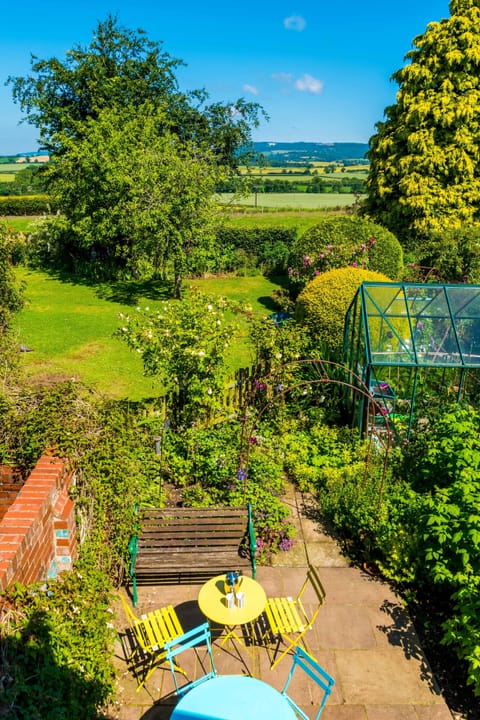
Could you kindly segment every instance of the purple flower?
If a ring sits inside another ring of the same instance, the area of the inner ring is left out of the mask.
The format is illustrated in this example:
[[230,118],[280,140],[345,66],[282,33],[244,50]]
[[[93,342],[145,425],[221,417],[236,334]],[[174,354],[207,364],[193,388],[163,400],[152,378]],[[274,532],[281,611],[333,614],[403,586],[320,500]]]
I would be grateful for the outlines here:
[[315,269],[314,272],[314,276],[316,276],[320,274],[320,271],[317,269]]
[[282,384],[278,384],[276,387],[276,390],[280,392],[283,390],[283,386]]
[[256,437],[252,436],[250,436],[249,439],[249,443],[253,445],[257,445],[258,443],[258,439]]
[[237,472],[237,476],[240,481],[245,481],[247,477],[247,469],[245,465],[242,465]]
[[283,551],[287,551],[291,549],[293,545],[293,540],[290,538],[283,536],[285,537],[282,537],[279,543],[279,549]]
[[358,267],[358,263],[357,262],[353,262],[355,263],[352,263],[353,268],[354,267]]

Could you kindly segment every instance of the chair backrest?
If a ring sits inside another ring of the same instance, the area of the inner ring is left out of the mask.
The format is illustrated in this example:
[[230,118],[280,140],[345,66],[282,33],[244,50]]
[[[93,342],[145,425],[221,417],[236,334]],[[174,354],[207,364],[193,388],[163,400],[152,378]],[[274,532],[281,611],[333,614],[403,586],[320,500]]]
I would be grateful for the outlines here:
[[[173,640],[168,642],[164,646],[166,659],[168,660],[173,677],[177,694],[181,695],[196,686],[217,675],[216,669],[214,663],[211,645],[211,638],[209,625],[205,622],[179,636]],[[183,686],[178,685],[176,676],[174,659],[181,653],[189,649],[198,647],[200,645],[204,645],[209,658],[210,669],[204,672],[202,676],[194,680]]]
[[128,622],[133,636],[140,648],[146,652],[151,652],[152,650],[150,639],[148,637],[145,629],[144,622],[141,618],[138,618],[130,607],[123,593],[121,591],[119,594]]
[[297,599],[301,598],[306,589],[310,584],[319,602],[319,605],[323,604],[326,596],[326,592],[323,586],[317,571],[312,565],[309,564],[305,580],[298,594]]
[[334,679],[322,668],[316,660],[305,652],[302,648],[297,646],[294,652],[292,665],[283,690],[281,691],[295,712],[305,720],[309,720],[308,716],[302,711],[290,696],[286,692],[295,671],[297,667],[301,669],[320,686],[323,691],[322,699],[317,713],[314,720],[318,720],[335,683]]

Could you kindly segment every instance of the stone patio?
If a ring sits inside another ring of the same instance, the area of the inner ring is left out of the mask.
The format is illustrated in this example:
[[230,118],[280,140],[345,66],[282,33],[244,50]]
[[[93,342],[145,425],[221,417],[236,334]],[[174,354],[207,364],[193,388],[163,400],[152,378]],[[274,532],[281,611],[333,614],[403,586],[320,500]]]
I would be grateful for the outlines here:
[[[292,490],[287,498],[298,531],[293,550],[276,556],[274,566],[258,568],[257,577],[268,595],[295,595],[302,585],[309,562],[317,568],[326,591],[326,599],[307,641],[312,654],[335,679],[335,686],[322,715],[322,720],[452,720],[452,716],[435,681],[415,630],[400,600],[386,583],[353,567],[341,553],[336,542],[308,517],[303,498]],[[126,664],[121,632],[127,625],[120,603],[116,620],[120,633],[115,660],[118,673],[118,703],[113,714],[120,720],[168,720],[176,700],[170,671],[164,665],[155,671],[141,690],[137,692],[135,679]],[[258,645],[253,649],[229,642],[220,648],[221,629],[212,629],[216,668],[219,674],[251,674],[281,690],[292,662],[288,654],[271,672],[269,653],[265,647]],[[138,614],[168,603],[173,604],[186,630],[205,620],[196,603],[200,585],[139,587]],[[314,717],[319,701],[319,690],[313,681],[299,674],[289,688],[289,693],[309,716]],[[200,671],[205,653],[201,647],[197,656],[191,651],[188,661],[180,663],[193,678]]]

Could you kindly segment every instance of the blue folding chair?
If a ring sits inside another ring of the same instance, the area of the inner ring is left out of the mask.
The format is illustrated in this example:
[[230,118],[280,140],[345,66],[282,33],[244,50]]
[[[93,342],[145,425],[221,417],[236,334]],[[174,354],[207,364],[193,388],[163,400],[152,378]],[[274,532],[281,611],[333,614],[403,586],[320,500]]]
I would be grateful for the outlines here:
[[[165,658],[169,663],[175,685],[177,695],[181,696],[198,685],[216,676],[217,672],[214,663],[211,645],[211,637],[209,625],[206,622],[169,641],[164,644]],[[176,670],[179,669],[174,660],[180,654],[191,648],[194,648],[204,673],[198,678],[182,686],[178,686]],[[209,660],[209,670],[205,670],[204,666],[198,655],[198,646],[205,644],[206,656]]]
[[322,700],[319,708],[314,720],[318,720],[335,683],[334,679],[309,655],[300,647],[297,646],[294,652],[292,665],[284,687],[281,693],[286,699],[298,717],[304,720],[310,720],[308,716],[304,713],[286,692],[295,671],[297,667],[301,668],[310,677],[322,688],[323,692]]

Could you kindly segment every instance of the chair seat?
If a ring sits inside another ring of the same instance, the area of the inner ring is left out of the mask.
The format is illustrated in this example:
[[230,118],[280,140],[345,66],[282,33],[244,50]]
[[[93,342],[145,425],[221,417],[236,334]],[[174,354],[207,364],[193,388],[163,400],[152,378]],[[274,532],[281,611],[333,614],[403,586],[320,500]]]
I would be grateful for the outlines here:
[[183,634],[183,629],[176,613],[172,605],[151,611],[143,616],[135,623],[145,640],[145,645],[154,651],[158,650],[164,646],[166,642],[174,638]]
[[[146,664],[140,677],[136,671],[138,682],[137,691],[143,686],[154,670],[166,660],[166,652],[165,647],[166,643],[182,635],[184,631],[173,606],[169,605],[149,612],[138,618],[129,606],[124,596],[120,592],[120,597],[130,626],[131,644],[131,652],[127,659],[129,661],[139,657],[142,661],[142,665]],[[182,668],[176,667],[178,671],[185,674]]]
[[[325,597],[325,592],[317,571],[313,566],[309,565],[303,585],[295,598],[289,597],[277,597],[268,599],[262,619],[266,621],[267,627],[265,631],[263,621],[260,630],[263,639],[269,637],[276,636],[276,646],[271,664],[272,670],[288,652],[292,650],[301,642],[309,653],[306,638],[306,632],[312,628]],[[310,599],[308,605],[310,616],[306,611],[301,599],[308,586],[310,586]],[[280,653],[282,640],[285,645]]]
[[277,598],[269,598],[266,605],[265,610],[271,629],[274,634],[287,634],[297,632],[302,632],[309,626],[310,622],[302,603],[301,600],[288,597],[281,597]]

